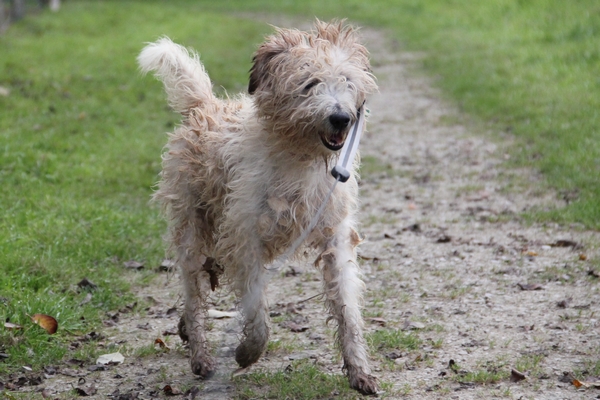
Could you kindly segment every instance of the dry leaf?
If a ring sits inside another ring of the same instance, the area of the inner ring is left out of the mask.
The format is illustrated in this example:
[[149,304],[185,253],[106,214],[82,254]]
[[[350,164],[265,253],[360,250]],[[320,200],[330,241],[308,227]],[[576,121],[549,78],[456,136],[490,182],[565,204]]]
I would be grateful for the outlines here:
[[158,268],[159,271],[162,271],[169,272],[173,270],[175,266],[176,265],[174,261],[169,259],[164,259],[161,263]]
[[22,326],[8,322],[5,322],[4,325],[5,328],[9,330],[18,330],[23,328]]
[[96,364],[108,365],[112,365],[119,364],[124,362],[124,357],[121,353],[117,352],[115,353],[105,354],[98,357]]
[[162,335],[165,336],[178,335],[178,331],[177,327],[171,327],[162,332]]
[[576,249],[581,247],[581,245],[573,241],[569,240],[558,240],[551,244],[550,245],[550,246],[555,247],[572,247],[575,249]]
[[92,385],[86,388],[82,388],[78,387],[74,388],[75,391],[79,396],[86,397],[94,395],[97,391],[97,389],[92,383]]
[[97,287],[97,285],[88,279],[87,278],[83,278],[80,282],[78,282],[77,286],[81,288],[85,288],[96,289]]
[[424,329],[426,325],[420,322],[410,321],[406,320],[402,327],[402,330],[413,330]]
[[543,286],[539,284],[527,284],[517,283],[517,287],[518,285],[521,289],[522,290],[529,291],[538,290],[542,290],[543,288]]
[[581,388],[590,389],[588,388],[600,389],[600,382],[590,382],[580,381],[574,378],[571,383],[577,388]]
[[579,255],[579,260],[583,261],[587,260],[587,255],[582,253],[582,254]]
[[55,334],[58,328],[58,323],[55,318],[48,315],[42,314],[35,314],[32,316],[30,316],[33,322],[37,324],[44,329],[50,334]]
[[287,325],[291,332],[299,333],[297,332],[303,332],[309,329],[309,327],[307,326],[300,325],[290,321]]
[[131,269],[140,270],[144,268],[144,265],[134,260],[129,260],[131,261],[124,262],[124,266],[127,268]]
[[370,321],[383,327],[385,326],[387,322],[384,318],[376,317],[371,317],[373,318],[369,318],[369,322]]
[[436,243],[448,243],[452,241],[452,238],[449,236],[445,234],[444,234],[436,240]]
[[515,369],[511,369],[511,373],[510,380],[512,382],[518,382],[526,379],[526,376],[522,373],[518,371]]
[[164,342],[162,339],[158,338],[156,338],[154,343],[155,345],[158,344],[162,350],[163,348],[164,350],[169,351],[170,349]]
[[539,255],[538,254],[536,251],[531,250],[524,253],[528,256],[534,257]]
[[167,385],[163,387],[163,392],[164,392],[166,396],[175,396],[183,394],[183,392],[181,392],[181,390],[174,386],[168,385]]

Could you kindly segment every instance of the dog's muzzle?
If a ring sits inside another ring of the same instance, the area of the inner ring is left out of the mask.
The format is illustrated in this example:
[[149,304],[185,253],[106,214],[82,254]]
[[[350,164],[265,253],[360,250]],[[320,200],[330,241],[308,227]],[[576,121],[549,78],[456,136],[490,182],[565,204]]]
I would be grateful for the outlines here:
[[351,118],[349,114],[342,112],[338,112],[329,116],[328,121],[331,126],[331,131],[334,133],[328,134],[320,134],[322,142],[329,150],[336,151],[340,150],[343,146],[348,132],[348,128],[351,122]]

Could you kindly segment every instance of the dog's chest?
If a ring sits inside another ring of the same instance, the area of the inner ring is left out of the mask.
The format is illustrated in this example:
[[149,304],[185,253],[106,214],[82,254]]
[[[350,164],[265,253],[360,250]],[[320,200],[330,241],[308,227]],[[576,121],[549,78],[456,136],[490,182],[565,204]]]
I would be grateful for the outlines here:
[[[267,190],[263,200],[260,214],[258,219],[257,230],[269,258],[276,256],[286,250],[296,238],[300,236],[308,227],[312,219],[316,216],[318,209],[326,197],[329,187],[322,185],[318,187],[307,185],[298,187],[292,191],[280,190]],[[325,212],[318,220],[315,228],[306,241],[306,245],[313,247],[319,247],[331,238],[335,231],[335,227],[341,222],[342,216],[332,210],[336,195],[328,204]]]

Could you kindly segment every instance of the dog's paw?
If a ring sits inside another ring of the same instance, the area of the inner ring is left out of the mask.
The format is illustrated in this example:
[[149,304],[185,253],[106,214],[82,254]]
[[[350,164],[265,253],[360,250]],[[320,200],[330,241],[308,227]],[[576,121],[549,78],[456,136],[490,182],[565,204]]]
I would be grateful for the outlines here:
[[245,368],[258,361],[263,352],[265,346],[257,345],[257,343],[251,343],[247,340],[239,345],[236,349],[235,353],[235,357],[236,361],[240,367]]
[[207,355],[193,355],[191,361],[191,367],[193,374],[198,375],[202,379],[208,379],[213,376],[216,370],[216,364],[213,358]]
[[178,324],[178,333],[181,339],[184,343],[189,342],[189,337],[187,333],[186,325],[184,317],[182,316]]
[[377,378],[371,375],[361,372],[353,371],[355,372],[349,373],[348,377],[351,388],[356,390],[364,395],[376,395],[379,389]]

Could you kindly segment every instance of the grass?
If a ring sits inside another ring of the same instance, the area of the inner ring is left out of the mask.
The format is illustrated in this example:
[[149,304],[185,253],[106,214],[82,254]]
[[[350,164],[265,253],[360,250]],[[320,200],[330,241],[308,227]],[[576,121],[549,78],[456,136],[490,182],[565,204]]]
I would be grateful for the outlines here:
[[[160,170],[160,152],[166,138],[163,132],[172,129],[178,118],[167,110],[160,84],[138,74],[135,58],[144,43],[165,34],[196,48],[209,50],[203,58],[217,84],[235,92],[245,85],[250,55],[268,27],[251,21],[213,14],[190,14],[181,9],[157,4],[94,2],[68,2],[58,14],[45,13],[28,17],[11,27],[0,39],[0,86],[11,91],[8,96],[0,96],[0,181],[2,185],[0,225],[0,318],[26,328],[10,331],[0,325],[0,351],[9,357],[0,364],[0,375],[27,365],[36,369],[74,355],[67,346],[79,336],[99,329],[107,311],[118,309],[134,300],[131,286],[143,284],[152,278],[153,272],[124,272],[123,261],[134,260],[145,262],[147,271],[157,266],[165,254],[161,238],[165,228],[157,209],[148,204],[153,185]],[[30,322],[28,315],[47,313],[59,321],[59,331],[52,336]],[[77,283],[85,276],[98,286],[93,290],[78,287]],[[78,354],[91,361],[96,354],[87,347]],[[79,306],[89,291],[92,295],[91,301]]]
[[349,387],[346,377],[341,374],[330,374],[323,372],[310,361],[303,360],[291,364],[282,371],[274,372],[256,372],[235,378],[236,388],[236,394],[235,398],[240,399],[264,398],[269,399],[326,399],[334,396],[345,399],[358,399],[363,397]]
[[417,334],[403,332],[399,330],[389,329],[384,329],[373,332],[366,335],[367,342],[372,351],[376,351],[381,353],[392,350],[397,350],[412,351],[417,350],[424,344]]

